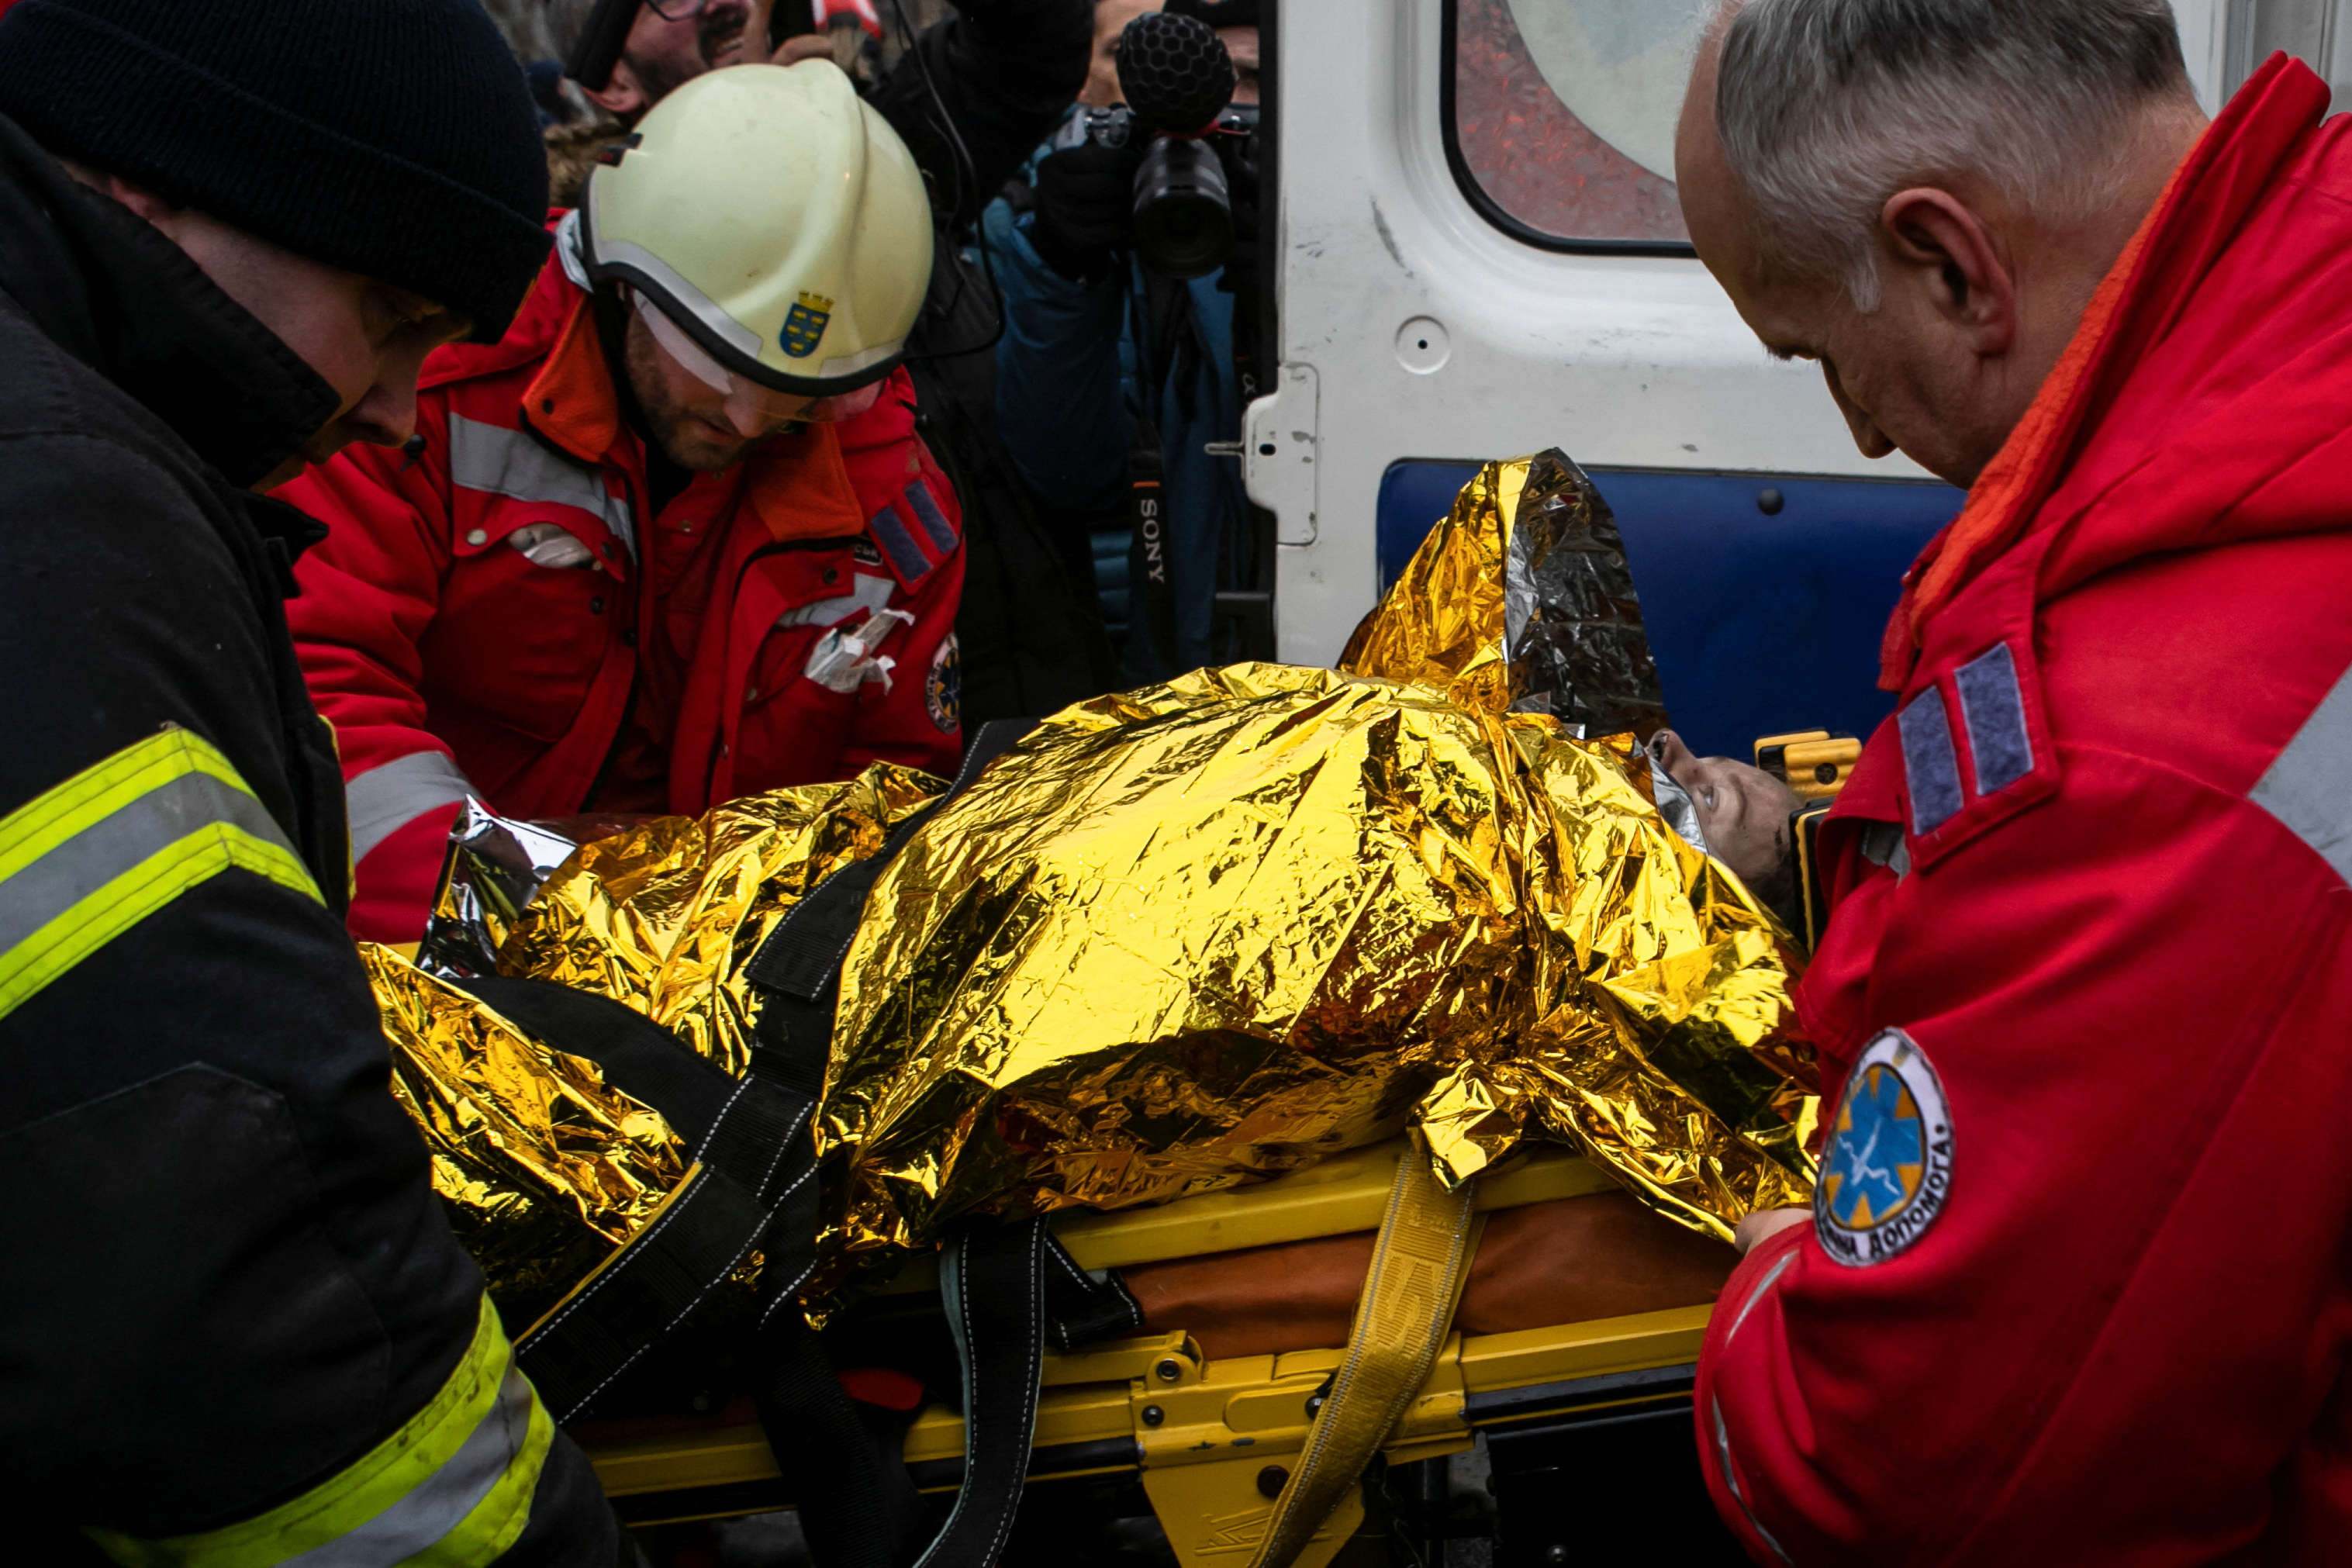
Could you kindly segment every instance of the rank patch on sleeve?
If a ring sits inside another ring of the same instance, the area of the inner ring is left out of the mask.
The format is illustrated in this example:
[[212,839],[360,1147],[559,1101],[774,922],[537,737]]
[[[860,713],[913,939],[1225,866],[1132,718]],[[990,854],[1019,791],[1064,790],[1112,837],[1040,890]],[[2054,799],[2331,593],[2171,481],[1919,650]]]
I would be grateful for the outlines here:
[[960,728],[960,648],[957,636],[951,632],[940,647],[929,668],[925,687],[927,710],[933,723],[942,733],[953,734]]
[[1954,1142],[1948,1110],[1937,1075],[1915,1042],[1901,1029],[1886,1029],[1870,1043],[1849,1077],[1815,1198],[1816,1234],[1832,1258],[1853,1268],[1885,1262],[1909,1248],[1939,1214],[1949,1195]]

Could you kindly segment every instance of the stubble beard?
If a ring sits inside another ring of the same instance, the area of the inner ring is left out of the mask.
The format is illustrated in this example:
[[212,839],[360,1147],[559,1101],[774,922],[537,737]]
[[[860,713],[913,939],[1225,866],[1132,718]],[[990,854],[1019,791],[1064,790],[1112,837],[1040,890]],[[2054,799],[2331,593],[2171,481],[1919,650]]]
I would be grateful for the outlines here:
[[673,463],[692,473],[719,473],[737,465],[768,437],[719,437],[712,426],[673,400],[657,358],[658,351],[643,322],[632,321],[625,342],[626,369],[631,389],[656,442]]

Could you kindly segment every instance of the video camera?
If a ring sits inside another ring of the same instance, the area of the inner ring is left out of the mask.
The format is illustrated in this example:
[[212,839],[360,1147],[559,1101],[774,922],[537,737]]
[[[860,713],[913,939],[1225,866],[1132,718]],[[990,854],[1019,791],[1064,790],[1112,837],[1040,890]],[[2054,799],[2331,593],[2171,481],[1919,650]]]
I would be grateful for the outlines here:
[[1190,16],[1146,12],[1122,32],[1117,58],[1124,107],[1081,110],[1056,141],[1057,147],[1091,144],[1121,149],[1146,136],[1150,140],[1135,175],[1132,237],[1138,259],[1150,270],[1181,280],[1207,276],[1226,265],[1234,239],[1234,175],[1255,181],[1254,139],[1259,123],[1256,106],[1231,104],[1237,78],[1230,55],[1212,27]]

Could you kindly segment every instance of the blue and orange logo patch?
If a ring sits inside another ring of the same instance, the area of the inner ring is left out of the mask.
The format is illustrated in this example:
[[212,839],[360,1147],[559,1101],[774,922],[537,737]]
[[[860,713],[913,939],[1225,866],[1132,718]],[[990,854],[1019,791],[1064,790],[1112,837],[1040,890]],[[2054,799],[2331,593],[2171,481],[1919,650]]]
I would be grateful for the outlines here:
[[1850,1075],[1815,1196],[1816,1233],[1825,1250],[1838,1261],[1856,1268],[1883,1262],[1909,1248],[1940,1212],[1949,1194],[1953,1147],[1949,1113],[1940,1082],[1928,1060],[1905,1032],[1889,1028],[1872,1041]]

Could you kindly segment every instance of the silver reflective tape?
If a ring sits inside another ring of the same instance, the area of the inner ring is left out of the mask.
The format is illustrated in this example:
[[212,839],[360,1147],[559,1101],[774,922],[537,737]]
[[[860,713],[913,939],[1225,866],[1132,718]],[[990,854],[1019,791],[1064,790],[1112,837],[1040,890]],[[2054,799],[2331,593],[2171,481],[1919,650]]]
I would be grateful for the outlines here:
[[593,289],[582,251],[581,212],[575,207],[559,222],[555,234],[555,250],[566,277],[575,287],[586,292]]
[[896,585],[893,579],[860,573],[855,576],[852,594],[817,601],[783,613],[775,624],[779,629],[808,625],[833,626],[861,610],[875,614],[887,606]]
[[2249,798],[2274,816],[2333,867],[2340,877],[2352,883],[2352,671],[2347,672],[2249,795]]
[[819,365],[819,376],[825,378],[840,377],[866,370],[899,353],[906,345],[903,338],[877,344],[849,355],[827,358]]
[[359,864],[388,837],[425,812],[461,801],[477,792],[451,758],[435,750],[408,754],[351,778],[346,784],[347,812],[353,865]]
[[257,798],[207,773],[189,773],[141,795],[61,842],[0,882],[0,952],[7,952],[113,879],[139,867],[150,858],[211,825],[227,825],[280,847],[299,861],[289,840]]
[[1755,1308],[1773,1288],[1797,1258],[1798,1250],[1792,1247],[1778,1260],[1750,1294],[1725,1336],[1724,1343],[1727,1346],[1737,1335]]
[[494,1404],[459,1450],[419,1484],[368,1522],[338,1538],[283,1561],[279,1568],[392,1568],[442,1541],[477,1509],[520,1456],[528,1435],[533,1395],[530,1383],[510,1364]]
[[[601,224],[595,227],[595,263],[600,267],[620,265],[634,269],[664,296],[656,304],[686,310],[722,342],[751,359],[759,359],[763,344],[760,336],[739,321],[662,258],[633,242],[604,237]],[[594,182],[591,181],[591,199],[595,201]]]
[[956,534],[924,479],[919,478],[906,488],[904,495],[938,553],[943,556],[953,549],[957,542]]
[[1931,686],[1901,712],[1898,721],[1904,752],[1914,834],[1924,836],[1932,832],[1961,809],[1962,796],[1955,750],[1940,688]]
[[1907,877],[1912,868],[1907,844],[1901,825],[1890,822],[1871,822],[1864,828],[1860,848],[1865,861],[1893,869],[1898,879]]
[[551,449],[524,430],[509,429],[452,414],[448,419],[447,439],[450,479],[457,487],[515,500],[572,506],[601,517],[635,556],[633,513],[627,501],[608,493],[600,470]]
[[1702,854],[1710,853],[1696,805],[1688,794],[1653,755],[1649,762],[1655,805],[1662,818],[1682,839]]
[[930,565],[895,506],[886,506],[869,521],[869,529],[889,556],[903,581],[911,585],[930,571]]
[[2032,772],[2034,764],[2014,659],[2010,647],[2004,642],[1956,671],[1955,678],[1971,749],[1978,795],[1986,795],[1999,792]]
[[1719,1400],[1710,1400],[1718,1462],[1727,1489],[1752,1529],[1782,1563],[1793,1565],[1792,1559],[1761,1523],[1751,1507],[1738,1480],[1730,1450],[1727,1429],[1721,1412]]

